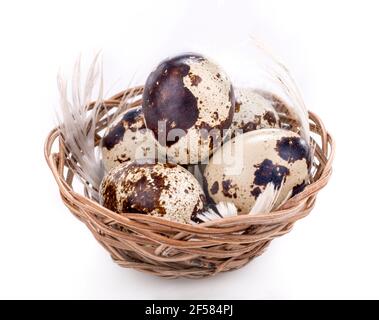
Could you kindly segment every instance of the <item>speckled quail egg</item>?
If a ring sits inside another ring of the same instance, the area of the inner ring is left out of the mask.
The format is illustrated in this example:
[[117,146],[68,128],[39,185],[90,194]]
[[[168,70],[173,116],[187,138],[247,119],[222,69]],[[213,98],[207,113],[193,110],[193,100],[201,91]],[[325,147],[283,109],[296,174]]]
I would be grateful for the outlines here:
[[259,196],[265,189],[268,184],[272,183],[277,191],[281,187],[275,206],[279,204],[291,193],[292,196],[302,191],[308,182],[311,163],[310,158],[311,151],[305,140],[295,133],[284,129],[262,129],[239,135],[226,143],[215,153],[210,162],[205,168],[204,177],[210,199],[217,203],[221,201],[234,202],[240,214],[248,214]]
[[151,131],[145,127],[142,107],[136,107],[128,110],[114,121],[106,131],[102,140],[102,156],[105,169],[108,171],[114,167],[126,161],[138,159],[139,160],[155,158],[157,153],[155,139]]
[[280,119],[280,127],[284,129],[292,131],[300,134],[302,130],[301,122],[299,116],[295,110],[281,98],[277,95],[273,93],[267,91],[261,90],[255,90],[256,93],[260,95],[268,102],[269,102],[277,113]]
[[164,218],[171,221],[183,223],[189,223],[196,220],[197,214],[203,211],[205,204],[205,196],[197,180],[187,170],[176,164],[163,163],[156,163],[154,159],[144,163],[133,161],[126,162],[112,169],[104,178],[100,187],[101,203],[103,206],[117,213],[138,213],[147,214]]
[[229,129],[233,118],[235,103],[233,87],[229,79],[222,69],[215,63],[200,55],[190,53],[163,60],[149,76],[145,85],[143,95],[143,110],[147,127],[152,130],[157,141],[160,154],[167,155],[168,160],[181,164],[198,163],[207,158],[221,143],[226,136],[225,132]]
[[267,100],[261,95],[250,88],[235,88],[235,97],[236,101],[235,106],[235,112],[231,128],[233,138],[237,129],[241,133],[245,133],[251,131],[264,128],[280,128],[280,122],[279,117],[272,105],[271,101]]

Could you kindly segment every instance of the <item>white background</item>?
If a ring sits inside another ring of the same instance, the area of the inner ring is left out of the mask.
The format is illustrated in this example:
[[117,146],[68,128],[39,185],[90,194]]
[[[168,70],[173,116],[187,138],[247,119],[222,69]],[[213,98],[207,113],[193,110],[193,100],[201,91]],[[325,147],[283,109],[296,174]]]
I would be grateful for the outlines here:
[[[378,1],[372,1],[167,1],[2,1],[0,5],[0,101],[1,105],[0,212],[0,298],[78,298],[157,299],[184,298],[188,299],[235,298],[247,299],[284,298],[379,298],[379,226],[378,189],[379,175],[378,153],[379,107],[378,100],[379,82]],[[173,48],[194,46],[202,43],[213,44],[220,52],[246,38],[250,33],[265,41],[286,62],[299,84],[308,107],[319,114],[337,141],[337,155],[334,165],[334,174],[328,186],[320,193],[316,207],[310,216],[299,222],[291,233],[274,241],[264,254],[241,270],[202,280],[165,280],[118,267],[98,244],[87,229],[69,213],[60,200],[57,187],[43,157],[43,141],[54,124],[54,109],[57,105],[56,75],[59,69],[69,71],[79,53],[88,58],[99,49],[103,49],[105,76],[111,93],[127,86],[133,67],[151,65],[151,56],[159,60]]]

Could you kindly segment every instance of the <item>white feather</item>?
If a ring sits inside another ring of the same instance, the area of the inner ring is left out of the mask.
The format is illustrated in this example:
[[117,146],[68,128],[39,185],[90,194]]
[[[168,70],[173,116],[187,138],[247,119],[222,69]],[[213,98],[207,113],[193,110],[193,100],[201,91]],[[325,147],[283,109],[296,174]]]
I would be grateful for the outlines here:
[[[96,126],[96,120],[103,101],[103,86],[102,63],[98,53],[89,68],[83,87],[81,81],[81,70],[80,57],[77,61],[74,68],[71,87],[71,95],[69,97],[67,81],[59,74],[57,80],[60,99],[60,107],[57,113],[58,116],[59,128],[65,148],[68,164],[77,174],[85,186],[87,190],[94,199],[98,199],[98,191],[104,172],[98,149],[95,144]],[[96,101],[92,111],[87,109],[92,100]]]
[[278,199],[283,187],[284,179],[279,188],[275,188],[275,186],[272,182],[268,183],[266,187],[263,192],[259,195],[249,213],[250,215],[267,214],[279,207],[289,199],[292,194],[291,190],[282,201],[278,203]]
[[251,215],[263,214],[268,213],[272,210],[274,204],[278,193],[273,183],[269,183],[266,187],[264,191],[259,195],[249,213]]
[[237,216],[237,209],[235,205],[233,203],[229,202],[219,202],[216,206],[216,212],[214,209],[210,208],[206,211],[199,214],[197,217],[199,219],[203,222],[206,222],[220,219],[230,217]]
[[296,106],[299,112],[298,113],[301,122],[303,126],[303,131],[304,137],[309,144],[310,142],[310,131],[308,117],[308,112],[299,89],[295,81],[290,72],[283,62],[276,56],[260,41],[256,37],[251,37],[256,48],[257,48],[263,53],[265,57],[269,58],[270,63],[265,66],[269,76],[273,78],[277,85],[283,90]]

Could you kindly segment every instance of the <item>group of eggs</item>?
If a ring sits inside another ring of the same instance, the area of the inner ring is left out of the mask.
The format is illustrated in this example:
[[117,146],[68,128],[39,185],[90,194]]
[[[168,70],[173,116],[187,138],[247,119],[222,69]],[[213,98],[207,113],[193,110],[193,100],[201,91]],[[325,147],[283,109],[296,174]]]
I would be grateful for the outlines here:
[[[238,214],[248,214],[259,196],[271,182],[280,192],[277,202],[301,192],[309,181],[311,162],[311,150],[306,140],[301,137],[301,126],[295,111],[274,94],[249,88],[234,88],[229,78],[218,65],[200,54],[184,54],[163,60],[149,76],[144,87],[141,106],[129,109],[111,124],[103,136],[101,147],[103,161],[106,173],[100,188],[101,204],[112,211],[119,213],[142,213],[161,217],[171,221],[184,223],[199,222],[197,216],[207,209],[209,205],[221,202],[232,202],[238,210]],[[188,169],[193,165],[200,165],[203,181],[198,181]]]

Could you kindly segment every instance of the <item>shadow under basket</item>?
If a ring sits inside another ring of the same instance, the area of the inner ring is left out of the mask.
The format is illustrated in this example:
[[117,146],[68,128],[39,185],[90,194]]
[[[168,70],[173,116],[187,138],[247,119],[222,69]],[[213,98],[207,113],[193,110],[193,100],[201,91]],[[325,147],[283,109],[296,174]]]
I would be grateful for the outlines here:
[[[321,121],[314,113],[308,112],[312,139],[316,146],[312,174],[312,182],[303,191],[287,201],[280,209],[269,214],[258,216],[241,216],[226,218],[197,225],[189,225],[171,222],[163,219],[142,214],[125,213],[121,215],[104,208],[85,193],[81,194],[73,190],[74,171],[69,167],[58,128],[51,131],[47,138],[45,146],[45,157],[58,185],[63,202],[74,215],[87,226],[97,240],[110,254],[113,260],[122,267],[133,268],[148,273],[169,278],[185,277],[190,278],[201,278],[240,268],[256,257],[262,254],[273,239],[289,232],[296,221],[308,215],[314,206],[317,194],[327,183],[331,175],[332,170],[331,166],[334,154],[334,142]],[[118,107],[123,98],[132,92],[129,107],[140,105],[143,87],[123,91],[103,103],[106,107],[98,114],[97,133],[104,129],[106,113]],[[56,144],[59,149],[56,153],[52,151]],[[97,142],[101,139],[97,135]]]

